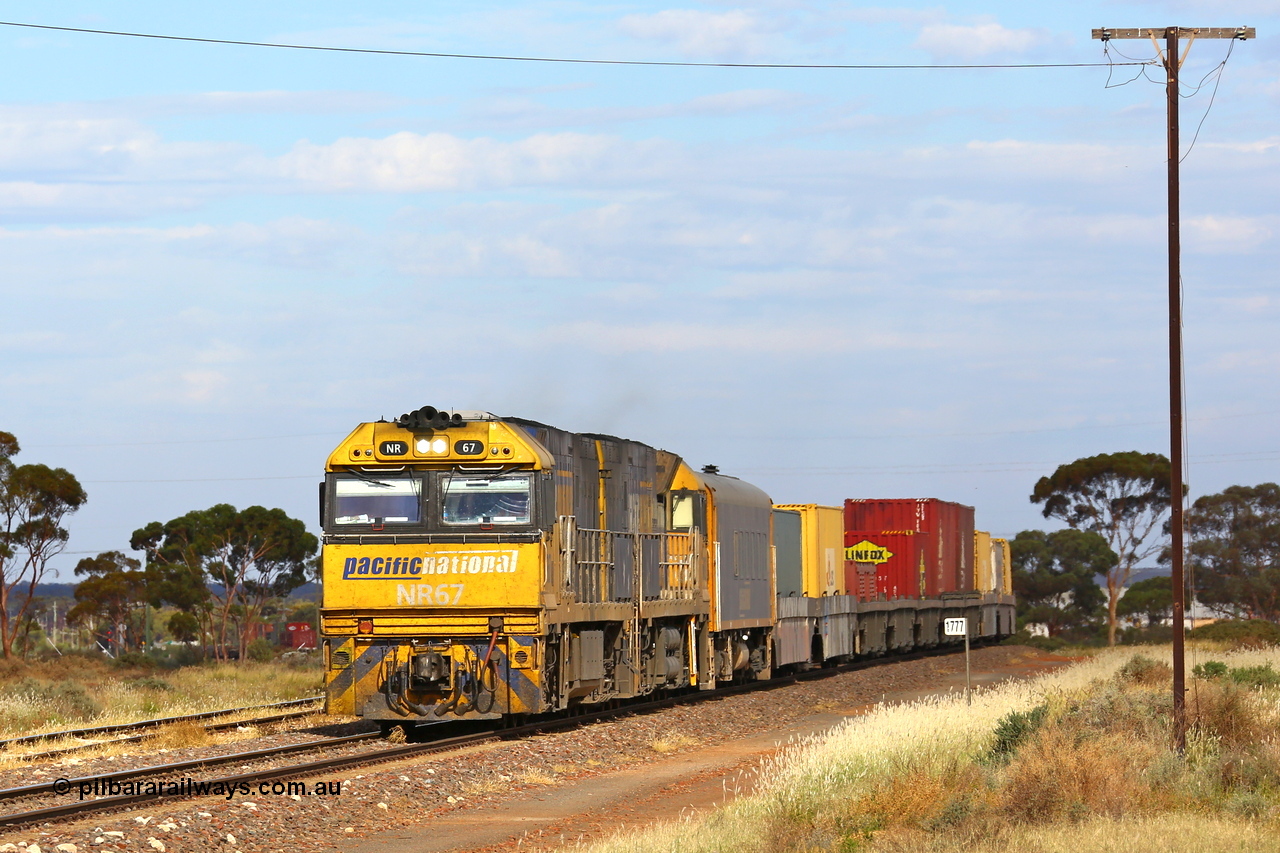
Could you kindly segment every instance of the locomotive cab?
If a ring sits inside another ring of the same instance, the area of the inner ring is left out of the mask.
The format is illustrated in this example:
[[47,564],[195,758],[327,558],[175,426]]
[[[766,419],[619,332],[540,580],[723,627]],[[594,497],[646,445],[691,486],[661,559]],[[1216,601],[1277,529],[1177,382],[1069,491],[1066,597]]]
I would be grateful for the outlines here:
[[489,717],[542,710],[537,664],[541,632],[540,605],[545,546],[549,528],[550,461],[545,452],[490,415],[473,413],[448,423],[383,422],[362,424],[331,454],[320,496],[324,530],[322,626],[325,637],[327,702],[330,713],[353,714],[382,722],[437,720],[459,710],[471,716]]

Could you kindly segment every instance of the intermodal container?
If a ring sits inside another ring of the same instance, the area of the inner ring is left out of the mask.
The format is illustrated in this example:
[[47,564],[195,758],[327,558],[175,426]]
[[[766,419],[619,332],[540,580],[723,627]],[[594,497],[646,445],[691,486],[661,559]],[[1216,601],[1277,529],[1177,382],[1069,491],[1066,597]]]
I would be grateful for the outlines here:
[[803,595],[815,598],[824,596],[845,594],[842,558],[844,525],[840,508],[813,504],[776,505],[775,510],[795,511],[800,514],[803,546]]
[[931,535],[909,531],[845,531],[845,582],[848,593],[863,601],[880,599],[919,598],[921,594],[921,581],[927,554],[931,549]]
[[924,597],[935,597],[943,593],[975,590],[974,562],[974,511],[972,507],[931,498],[927,499],[910,499],[846,500],[844,504],[846,539],[849,531],[872,531],[882,533],[909,532],[926,537],[915,546],[924,566],[923,584],[919,594]]
[[974,531],[974,556],[973,560],[975,583],[976,589],[981,592],[997,591],[997,581],[993,567],[993,541],[989,533],[984,531]]
[[1011,549],[1008,539],[991,538],[992,548],[993,590],[1005,595],[1012,595],[1012,568]]
[[286,646],[293,649],[316,648],[316,638],[315,629],[311,623],[305,622],[291,622],[286,624],[286,631],[283,639]]
[[779,597],[800,596],[804,594],[804,580],[803,563],[804,555],[801,513],[775,507],[772,511],[776,584],[776,593]]

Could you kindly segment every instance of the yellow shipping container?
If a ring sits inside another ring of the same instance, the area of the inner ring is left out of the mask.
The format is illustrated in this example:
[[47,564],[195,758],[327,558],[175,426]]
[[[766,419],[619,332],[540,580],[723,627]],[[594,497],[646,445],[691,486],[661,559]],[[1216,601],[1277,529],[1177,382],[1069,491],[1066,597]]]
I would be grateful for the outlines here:
[[801,505],[775,505],[779,509],[797,511],[801,516],[802,561],[803,569],[803,595],[816,598],[825,595],[845,595],[843,563],[844,533],[843,526],[843,510],[838,507],[805,504]]
[[1007,539],[991,538],[991,553],[994,587],[999,592],[1005,595],[1012,595],[1012,567],[1011,548]]
[[975,530],[974,535],[974,558],[973,562],[975,587],[978,592],[991,592],[996,590],[997,586],[993,571],[992,536],[987,532]]

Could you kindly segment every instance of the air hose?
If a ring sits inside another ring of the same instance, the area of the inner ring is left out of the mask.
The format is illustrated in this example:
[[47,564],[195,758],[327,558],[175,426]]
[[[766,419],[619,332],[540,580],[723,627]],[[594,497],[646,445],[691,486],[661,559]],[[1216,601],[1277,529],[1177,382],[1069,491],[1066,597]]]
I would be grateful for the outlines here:
[[[475,674],[475,694],[472,700],[472,705],[478,713],[487,713],[492,709],[496,699],[496,686],[490,677],[490,684],[485,684],[486,677],[491,675],[490,664],[492,655],[495,649],[498,637],[498,631],[494,630],[491,635],[490,642],[483,661]],[[487,694],[488,700],[484,708],[480,707],[480,697]]]

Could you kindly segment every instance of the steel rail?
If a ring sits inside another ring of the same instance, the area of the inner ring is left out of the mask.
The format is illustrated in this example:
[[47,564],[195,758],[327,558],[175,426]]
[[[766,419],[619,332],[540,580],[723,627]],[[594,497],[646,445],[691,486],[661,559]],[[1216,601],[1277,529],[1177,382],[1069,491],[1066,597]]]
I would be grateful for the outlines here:
[[12,746],[65,737],[77,737],[82,738],[144,728],[157,727],[182,722],[198,722],[241,712],[273,708],[293,707],[304,704],[313,704],[323,700],[324,696],[314,696],[301,699],[256,705],[163,718],[157,718],[129,723],[115,724],[29,735],[0,741],[0,750]]
[[[28,760],[38,760],[51,758],[104,746],[141,742],[156,735],[155,731],[145,731],[138,734],[74,745],[57,749],[30,753],[18,753],[14,756]],[[222,731],[249,725],[263,725],[315,715],[320,709],[308,709],[261,717],[256,717],[202,726],[203,730],[211,732]]]
[[[515,727],[442,739],[426,743],[398,745],[374,752],[348,756],[335,756],[301,764],[270,768],[208,780],[200,783],[207,788],[288,778],[392,761],[419,755],[448,751],[498,740],[512,740],[536,734],[577,728],[591,723],[622,716],[628,716],[745,693],[770,690],[847,673],[931,657],[958,654],[963,650],[950,646],[888,657],[876,658],[780,676],[765,680],[745,682],[711,690],[692,690],[654,700],[547,719]],[[105,797],[0,816],[0,826],[18,826],[128,807],[143,802],[175,801],[209,795],[196,792],[176,795],[131,794]],[[125,776],[155,775],[161,768],[153,767],[124,772]]]
[[348,745],[382,737],[379,733],[371,732],[353,735],[285,745],[224,755],[207,757],[133,769],[126,769],[89,777],[80,777],[4,789],[0,789],[0,800],[14,799],[47,793],[59,793],[58,789],[60,782],[77,789],[82,784],[96,781],[100,784],[143,775],[164,775],[204,767],[258,760],[300,752]]
[[[498,733],[486,732],[451,738],[424,744],[406,744],[394,746],[376,752],[350,756],[337,756],[306,763],[263,769],[202,781],[201,785],[208,788],[292,777],[306,774],[386,762],[417,754],[445,751],[498,739]],[[47,822],[56,819],[114,810],[147,801],[156,802],[194,799],[204,796],[222,796],[192,792],[187,794],[168,795],[136,794],[109,796],[0,816],[0,826],[8,827]],[[127,772],[123,776],[154,776],[160,768],[154,767]],[[51,793],[56,782],[38,786]],[[65,793],[72,793],[78,786],[67,786]],[[360,737],[381,737],[371,733]]]

